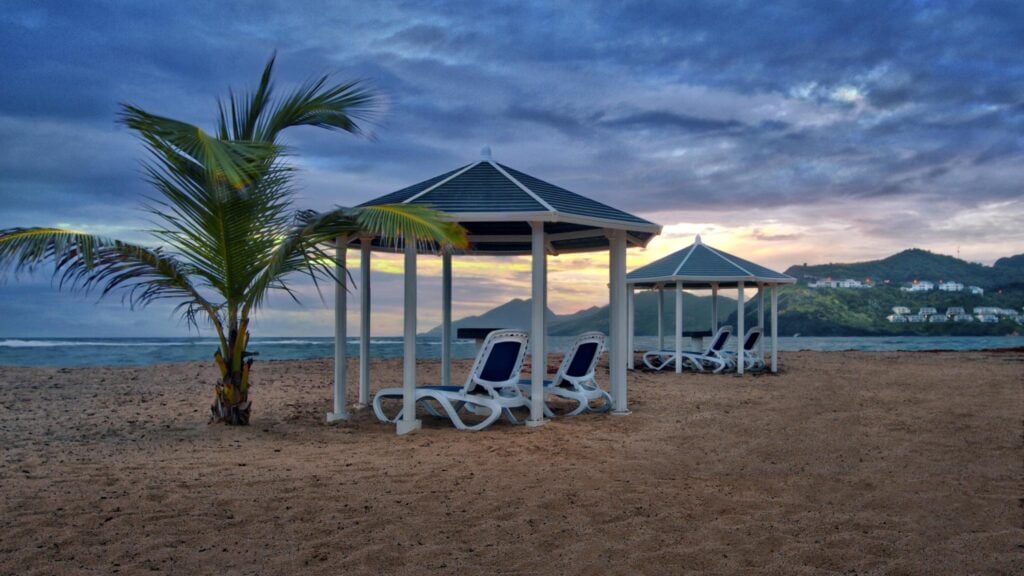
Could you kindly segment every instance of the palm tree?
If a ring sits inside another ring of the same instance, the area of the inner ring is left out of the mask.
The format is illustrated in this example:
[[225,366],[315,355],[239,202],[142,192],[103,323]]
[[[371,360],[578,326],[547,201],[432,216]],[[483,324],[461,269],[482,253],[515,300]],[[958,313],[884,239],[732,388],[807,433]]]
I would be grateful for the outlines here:
[[85,292],[118,293],[133,308],[161,300],[171,300],[192,329],[203,319],[214,328],[220,343],[214,357],[221,376],[216,385],[212,420],[245,425],[250,418],[249,384],[253,358],[248,349],[250,320],[272,291],[281,291],[298,300],[288,280],[300,275],[311,277],[319,290],[319,281],[335,282],[344,287],[346,274],[335,274],[332,241],[355,234],[372,234],[391,244],[414,242],[446,248],[466,244],[465,231],[428,208],[401,205],[335,209],[321,213],[293,208],[292,168],[284,160],[286,150],[277,142],[281,133],[290,127],[309,126],[361,134],[359,123],[376,107],[378,96],[358,82],[334,84],[325,75],[278,99],[273,92],[274,57],[266,65],[256,91],[219,102],[218,126],[214,136],[191,124],[151,114],[134,106],[123,104],[119,121],[142,137],[151,158],[144,166],[148,180],[159,193],[143,206],[154,222],[156,246],[140,245],[67,229],[41,227],[0,229],[0,274],[33,269],[50,263],[59,287]]

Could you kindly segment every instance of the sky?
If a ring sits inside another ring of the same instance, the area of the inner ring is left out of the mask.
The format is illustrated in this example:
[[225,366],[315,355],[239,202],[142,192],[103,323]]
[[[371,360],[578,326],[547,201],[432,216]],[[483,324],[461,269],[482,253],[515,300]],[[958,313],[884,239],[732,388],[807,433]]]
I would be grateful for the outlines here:
[[[1024,250],[1024,3],[1016,2],[495,2],[87,2],[6,1],[0,19],[0,226],[67,226],[137,242],[150,242],[140,201],[151,192],[141,176],[142,144],[114,120],[121,101],[212,129],[217,97],[254,86],[267,59],[276,51],[281,89],[323,73],[367,82],[382,94],[385,105],[366,138],[314,129],[294,130],[285,137],[298,172],[299,206],[316,209],[353,205],[475,161],[486,144],[497,161],[663,225],[664,233],[643,250],[630,250],[629,270],[684,247],[699,233],[706,243],[782,271],[792,264],[869,260],[915,246],[988,264]],[[0,285],[0,337],[181,336],[190,334],[165,305],[130,311],[117,299],[59,293],[45,275],[5,277]],[[529,260],[456,259],[454,316],[478,313],[514,297],[529,297]],[[605,254],[552,258],[550,306],[560,314],[607,302]],[[332,312],[311,286],[301,285],[302,306],[275,297],[253,327],[262,335],[330,335]],[[397,258],[374,257],[374,331],[384,335],[401,332],[401,268]],[[420,327],[429,329],[440,319],[439,261],[421,257]],[[353,299],[362,282],[356,273]]]

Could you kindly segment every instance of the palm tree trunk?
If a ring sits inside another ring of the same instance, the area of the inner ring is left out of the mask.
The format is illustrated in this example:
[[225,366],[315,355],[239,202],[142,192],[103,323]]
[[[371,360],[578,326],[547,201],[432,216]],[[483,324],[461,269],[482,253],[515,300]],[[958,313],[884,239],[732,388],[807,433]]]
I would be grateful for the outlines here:
[[248,425],[251,412],[251,403],[248,398],[250,372],[253,361],[251,356],[242,361],[247,356],[246,349],[249,337],[246,320],[242,322],[238,331],[231,331],[228,343],[228,358],[224,357],[219,349],[214,356],[222,377],[215,388],[215,400],[211,408],[211,422],[220,422],[230,425]]

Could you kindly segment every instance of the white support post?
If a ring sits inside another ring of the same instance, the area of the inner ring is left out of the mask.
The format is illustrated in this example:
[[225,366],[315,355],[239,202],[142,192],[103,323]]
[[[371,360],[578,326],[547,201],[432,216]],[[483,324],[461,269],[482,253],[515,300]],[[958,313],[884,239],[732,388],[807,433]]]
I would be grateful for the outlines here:
[[545,239],[545,256],[543,260],[544,266],[544,278],[543,305],[543,333],[545,372],[546,375],[548,357],[547,356],[548,332],[548,319],[547,314],[548,308],[548,255],[553,253],[553,248],[549,239],[546,234]]
[[613,399],[613,414],[620,415],[629,414],[626,367],[628,339],[627,330],[626,257],[627,240],[625,231],[614,230],[607,233],[610,247],[609,269],[610,279],[610,344],[609,363],[611,395]]
[[543,222],[531,222],[532,229],[531,262],[532,287],[531,294],[532,309],[530,339],[531,358],[531,392],[530,415],[525,425],[533,427],[544,425],[543,402],[543,382],[546,375],[546,365],[544,335],[545,325],[545,296],[546,288],[545,267],[546,251]]
[[757,349],[759,360],[764,361],[764,343],[766,338],[764,322],[765,318],[765,304],[764,285],[759,284],[757,293],[758,301],[758,327],[760,330],[760,336]]
[[737,349],[736,355],[737,361],[737,373],[741,375],[744,373],[744,365],[745,361],[744,354],[745,311],[744,282],[740,281],[737,288],[738,295],[737,300],[737,335],[736,333]]
[[771,339],[772,343],[771,356],[771,369],[772,373],[777,373],[778,369],[778,285],[772,285],[771,290]]
[[414,240],[406,237],[404,251],[405,256],[404,269],[404,325],[403,342],[404,346],[403,381],[403,406],[401,418],[397,422],[397,434],[402,435],[412,432],[420,428],[422,424],[420,420],[416,419],[415,406],[416,371],[416,336],[417,314],[417,259],[416,244]]
[[627,369],[632,371],[635,367],[635,289],[631,284],[628,289],[628,295],[627,302],[628,306],[627,327]]
[[371,312],[371,252],[372,238],[363,236],[360,240],[361,255],[360,266],[361,291],[360,296],[360,343],[359,348],[360,352],[359,375],[359,407],[366,407],[369,403],[370,367]]
[[663,324],[664,300],[664,289],[663,285],[658,285],[657,314],[658,351],[661,351],[665,349],[664,344],[664,328]]
[[452,254],[445,250],[442,254],[442,319],[441,368],[441,381],[443,385],[451,385],[451,366],[452,324],[451,316],[452,304]]
[[682,373],[682,339],[683,317],[683,282],[677,281],[675,285],[675,369],[676,373]]
[[712,300],[711,323],[712,333],[717,332],[719,319],[718,284],[712,284]]
[[335,301],[334,336],[335,340],[334,355],[334,368],[333,411],[326,415],[327,422],[336,422],[350,419],[346,408],[347,378],[347,288],[346,255],[348,238],[339,236],[336,240],[335,249]]

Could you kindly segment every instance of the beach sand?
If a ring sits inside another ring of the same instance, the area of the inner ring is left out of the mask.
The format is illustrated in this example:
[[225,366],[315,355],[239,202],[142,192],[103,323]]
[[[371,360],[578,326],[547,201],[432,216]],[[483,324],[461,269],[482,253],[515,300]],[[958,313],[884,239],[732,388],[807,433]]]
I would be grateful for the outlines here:
[[[726,376],[629,373],[632,416],[589,415],[553,421],[535,430],[500,423],[481,433],[458,432],[443,421],[425,417],[423,430],[403,438],[362,409],[350,423],[327,425],[332,365],[329,360],[257,363],[253,424],[245,429],[206,424],[214,369],[208,364],[163,365],[151,368],[0,368],[0,574],[392,574],[1023,574],[1024,557],[1024,351],[964,353],[787,353],[779,376]],[[400,359],[372,362],[375,387],[401,385]],[[437,381],[438,363],[423,362],[419,382]],[[461,360],[454,371],[463,378],[470,362]]]

